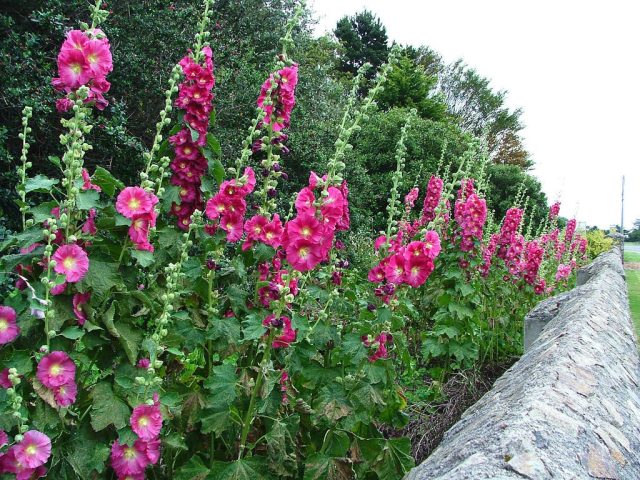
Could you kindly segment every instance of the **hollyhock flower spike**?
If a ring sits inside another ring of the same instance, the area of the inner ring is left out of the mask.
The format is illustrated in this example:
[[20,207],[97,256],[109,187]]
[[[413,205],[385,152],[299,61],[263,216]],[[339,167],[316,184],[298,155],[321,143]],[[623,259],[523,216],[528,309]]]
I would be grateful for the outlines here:
[[52,257],[56,262],[54,269],[56,273],[62,274],[66,276],[66,281],[70,283],[74,283],[82,280],[88,271],[89,267],[89,260],[87,254],[82,248],[75,244],[67,244],[59,247]]
[[82,232],[89,235],[95,235],[97,232],[97,228],[95,224],[96,213],[96,209],[91,208],[89,211],[87,219],[83,225],[81,229]]
[[43,357],[38,364],[36,375],[37,379],[46,387],[52,389],[69,383],[74,381],[76,368],[75,364],[65,352],[59,351],[54,351]]
[[16,313],[13,308],[6,306],[0,306],[0,345],[6,344],[15,340],[20,335],[20,329],[16,322]]

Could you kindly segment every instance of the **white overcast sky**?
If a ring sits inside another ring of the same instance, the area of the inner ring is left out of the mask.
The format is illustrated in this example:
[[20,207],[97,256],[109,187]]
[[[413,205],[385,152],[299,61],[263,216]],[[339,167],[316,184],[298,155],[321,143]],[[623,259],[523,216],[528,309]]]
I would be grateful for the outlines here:
[[640,0],[438,0],[311,0],[311,6],[319,20],[318,33],[332,30],[339,18],[367,8],[378,16],[386,27],[389,39],[403,44],[426,45],[440,53],[447,63],[462,58],[482,75],[491,79],[493,88],[508,90],[508,106],[523,108],[525,143],[535,162],[533,173],[540,179],[550,201],[561,199],[561,214],[604,228],[620,223],[620,199],[622,175],[626,176],[625,201],[625,228],[640,217],[640,65]]

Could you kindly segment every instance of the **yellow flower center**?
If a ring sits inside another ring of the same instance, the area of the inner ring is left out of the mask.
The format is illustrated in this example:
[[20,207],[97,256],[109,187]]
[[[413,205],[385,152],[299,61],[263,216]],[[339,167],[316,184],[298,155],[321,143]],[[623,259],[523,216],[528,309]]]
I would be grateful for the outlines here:
[[63,265],[65,269],[69,270],[73,269],[76,265],[76,259],[72,257],[66,257],[63,261]]
[[144,221],[141,219],[139,219],[134,222],[134,228],[135,230],[139,230],[143,229],[144,225]]
[[97,56],[95,54],[91,54],[89,55],[88,55],[87,59],[89,62],[90,63],[96,63],[97,61]]
[[307,247],[302,247],[301,249],[300,247],[299,254],[300,258],[304,259],[308,256],[309,252],[309,248]]
[[145,416],[143,416],[139,418],[138,422],[139,426],[146,427],[149,423],[149,421],[147,417]]
[[7,330],[9,326],[9,322],[4,318],[0,318],[0,332],[3,332]]
[[195,93],[194,93],[193,97],[197,99],[200,98],[201,95],[197,92]]
[[128,203],[128,207],[133,210],[135,210],[139,208],[140,207],[140,203],[139,199],[135,198],[131,198]]
[[270,240],[271,239],[272,239],[274,235],[273,232],[267,232],[266,234],[266,238]]
[[80,64],[79,63],[75,63],[70,65],[71,70],[76,74],[78,74],[80,73],[82,69]]
[[310,236],[311,232],[311,229],[308,227],[303,227],[301,230],[301,235],[304,237],[306,237]]
[[61,366],[58,364],[54,364],[50,366],[49,372],[50,374],[56,376],[60,374],[61,370]]
[[131,447],[127,447],[124,451],[124,456],[127,460],[131,460],[137,457],[137,453],[135,449]]
[[38,450],[35,444],[29,444],[24,450],[26,454],[32,456],[38,453]]
[[193,150],[189,147],[185,147],[184,149],[184,153],[187,155],[189,155],[192,151]]

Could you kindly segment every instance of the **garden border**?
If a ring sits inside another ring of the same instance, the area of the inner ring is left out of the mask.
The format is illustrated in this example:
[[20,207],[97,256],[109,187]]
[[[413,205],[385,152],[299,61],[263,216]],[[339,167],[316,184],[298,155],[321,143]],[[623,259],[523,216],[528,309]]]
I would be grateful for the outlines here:
[[527,351],[495,384],[445,435],[441,444],[425,461],[406,476],[406,480],[509,479],[629,479],[640,478],[640,358],[631,322],[620,248],[616,247],[579,271],[577,288],[539,303],[525,318]]

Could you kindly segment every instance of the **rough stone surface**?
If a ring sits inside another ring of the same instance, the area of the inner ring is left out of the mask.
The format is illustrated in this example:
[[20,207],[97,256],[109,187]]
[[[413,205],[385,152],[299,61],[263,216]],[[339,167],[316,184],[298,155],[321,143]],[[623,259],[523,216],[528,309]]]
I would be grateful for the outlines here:
[[406,480],[517,479],[640,479],[640,360],[630,318],[626,288],[619,249],[600,256],[590,265],[582,269],[576,289],[543,302],[530,313],[529,317],[547,318],[546,324],[522,358],[497,380],[493,388],[463,415],[460,421],[446,433],[441,444],[425,461],[406,476]]

